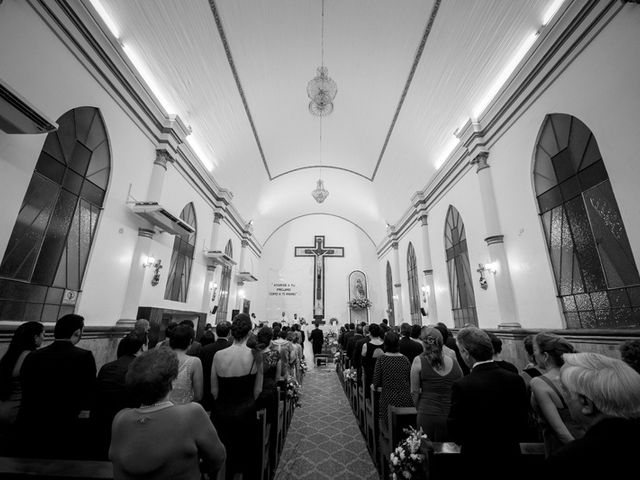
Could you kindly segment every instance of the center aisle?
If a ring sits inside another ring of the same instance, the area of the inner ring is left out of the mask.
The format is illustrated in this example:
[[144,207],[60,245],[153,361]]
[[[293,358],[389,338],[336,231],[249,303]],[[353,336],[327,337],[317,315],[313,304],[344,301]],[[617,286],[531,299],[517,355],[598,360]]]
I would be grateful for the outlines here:
[[335,371],[335,363],[324,367],[315,367],[309,360],[309,370],[306,374],[302,388],[302,407],[296,409],[291,424],[277,471],[274,480],[330,480],[334,479],[347,480],[354,479],[377,480],[378,476],[354,416]]

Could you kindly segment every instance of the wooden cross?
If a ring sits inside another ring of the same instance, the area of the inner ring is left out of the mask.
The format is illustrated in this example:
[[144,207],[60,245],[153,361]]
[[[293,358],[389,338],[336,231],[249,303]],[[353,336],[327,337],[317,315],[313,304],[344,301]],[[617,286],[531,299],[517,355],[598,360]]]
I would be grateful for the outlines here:
[[324,318],[324,293],[325,287],[324,262],[326,257],[344,257],[344,247],[324,247],[325,236],[315,236],[314,241],[315,245],[311,247],[295,247],[295,257],[314,257],[314,284],[313,307],[314,319],[321,320]]

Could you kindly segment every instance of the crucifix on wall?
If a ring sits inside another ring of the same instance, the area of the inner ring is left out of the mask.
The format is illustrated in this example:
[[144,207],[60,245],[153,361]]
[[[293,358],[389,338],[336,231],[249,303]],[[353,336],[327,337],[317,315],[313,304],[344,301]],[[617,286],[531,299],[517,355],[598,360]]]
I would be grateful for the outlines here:
[[322,320],[324,316],[325,268],[324,262],[326,257],[344,257],[344,247],[328,247],[324,245],[325,236],[314,236],[314,246],[308,247],[295,247],[295,257],[314,257],[314,276],[313,299],[313,315],[315,320]]

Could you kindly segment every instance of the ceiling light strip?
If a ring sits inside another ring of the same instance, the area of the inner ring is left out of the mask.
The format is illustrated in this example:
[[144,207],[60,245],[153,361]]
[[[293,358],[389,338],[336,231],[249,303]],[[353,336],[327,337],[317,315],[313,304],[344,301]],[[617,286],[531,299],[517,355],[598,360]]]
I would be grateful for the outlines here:
[[239,78],[227,39],[217,7],[215,0],[209,0],[209,4],[216,23],[217,29],[224,47],[227,59],[230,67],[239,93],[248,119],[263,163],[265,169],[268,176],[269,180],[273,179],[270,173],[257,131]]
[[414,61],[398,104],[392,121],[383,145],[375,168],[371,177],[371,181],[374,180],[386,150],[389,141],[405,99],[421,57],[428,38],[432,29],[439,8],[442,0],[435,0],[431,13],[422,38],[414,59]]

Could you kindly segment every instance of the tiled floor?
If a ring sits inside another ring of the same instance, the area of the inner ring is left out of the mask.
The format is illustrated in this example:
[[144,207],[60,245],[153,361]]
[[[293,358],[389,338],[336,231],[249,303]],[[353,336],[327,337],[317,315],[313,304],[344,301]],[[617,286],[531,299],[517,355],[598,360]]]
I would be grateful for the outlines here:
[[347,399],[336,374],[334,363],[324,367],[311,367],[304,380],[303,387],[302,407],[295,411],[275,478],[277,480],[349,480],[354,479],[377,480],[378,476]]

